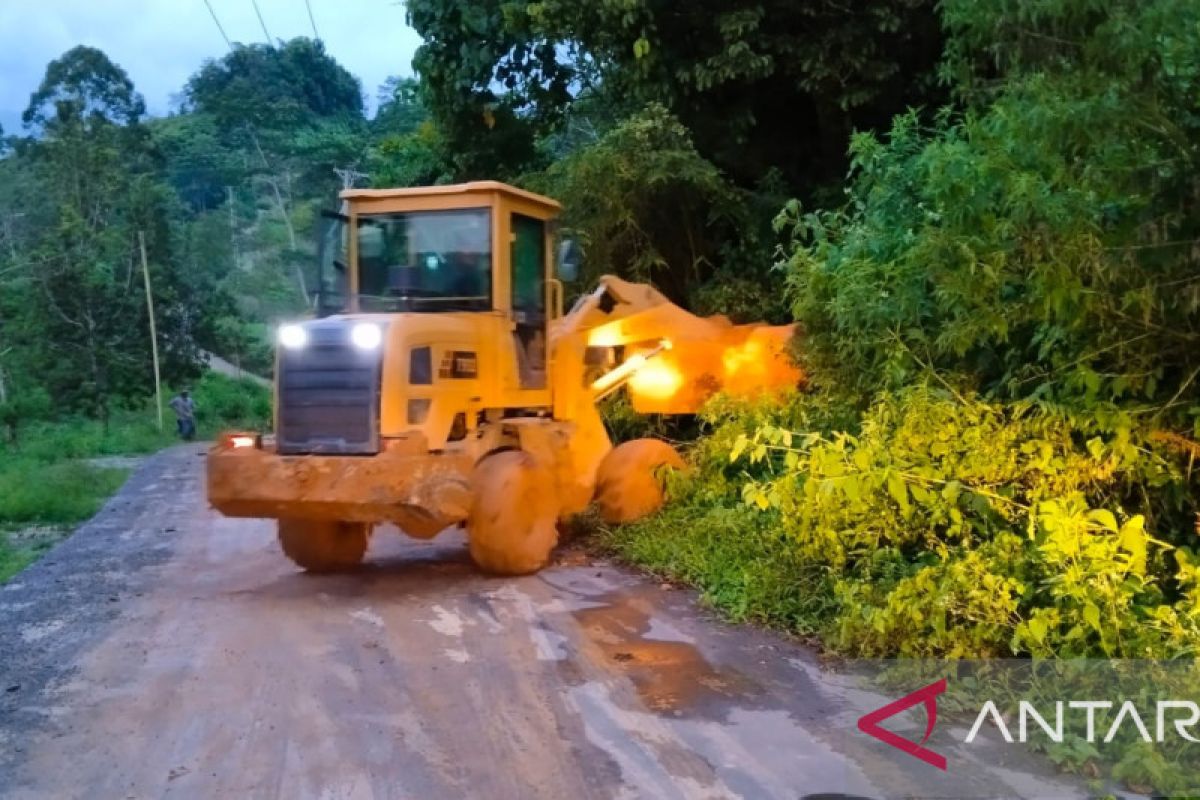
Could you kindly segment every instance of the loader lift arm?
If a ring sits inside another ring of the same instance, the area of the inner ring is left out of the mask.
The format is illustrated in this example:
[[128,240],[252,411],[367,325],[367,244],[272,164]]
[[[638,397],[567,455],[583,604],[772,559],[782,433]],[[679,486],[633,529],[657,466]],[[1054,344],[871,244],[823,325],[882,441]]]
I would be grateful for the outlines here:
[[[725,316],[699,317],[677,306],[650,285],[633,283],[605,274],[595,289],[580,298],[568,314],[556,322],[550,334],[558,368],[568,366],[561,378],[572,385],[556,385],[556,417],[560,411],[558,399],[576,404],[597,400],[627,383],[635,410],[641,413],[694,414],[707,399],[720,390],[739,396],[797,386],[804,379],[800,370],[788,359],[785,350],[796,326],[735,325]],[[583,372],[568,368],[588,363],[588,348],[622,348],[625,360],[598,380],[588,382]],[[564,415],[572,412],[565,405],[560,408]]]

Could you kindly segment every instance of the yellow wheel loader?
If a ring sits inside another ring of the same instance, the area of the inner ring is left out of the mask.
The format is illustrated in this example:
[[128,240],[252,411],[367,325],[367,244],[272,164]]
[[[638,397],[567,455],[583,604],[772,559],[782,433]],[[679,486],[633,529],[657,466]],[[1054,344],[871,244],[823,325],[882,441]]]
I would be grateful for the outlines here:
[[555,243],[556,201],[496,182],[487,181],[440,187],[345,191],[322,240],[316,317],[278,328],[273,434],[228,433],[211,449],[207,461],[208,498],[216,509],[229,516],[277,519],[281,549],[298,565],[313,572],[346,569],[361,562],[374,525],[391,522],[411,537],[430,538],[452,525],[465,524],[471,557],[485,571],[510,575],[535,571],[545,564],[557,539],[557,524],[595,501],[606,521],[621,524],[655,511],[663,501],[658,469],[684,466],[669,444],[641,439],[613,447],[597,409],[599,399],[626,386],[635,410],[644,413],[694,413],[716,390],[742,394],[793,385],[802,377],[783,352],[791,326],[732,325],[725,317],[698,318],[670,302],[654,288],[608,276],[564,313],[561,277],[573,279],[579,254],[572,242]]

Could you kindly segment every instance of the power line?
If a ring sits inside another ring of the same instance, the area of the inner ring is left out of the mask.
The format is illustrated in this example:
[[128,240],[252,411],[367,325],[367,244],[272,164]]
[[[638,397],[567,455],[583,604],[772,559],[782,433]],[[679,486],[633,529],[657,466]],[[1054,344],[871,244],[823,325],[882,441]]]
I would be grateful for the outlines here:
[[320,36],[317,29],[311,6],[310,0],[304,0],[314,35],[314,38],[318,41],[320,41]]
[[220,22],[209,0],[203,0],[208,10],[222,37],[230,49],[233,50],[233,45]]
[[256,0],[251,0],[252,4],[261,26],[268,46],[272,46],[273,41],[268,31],[263,17]]

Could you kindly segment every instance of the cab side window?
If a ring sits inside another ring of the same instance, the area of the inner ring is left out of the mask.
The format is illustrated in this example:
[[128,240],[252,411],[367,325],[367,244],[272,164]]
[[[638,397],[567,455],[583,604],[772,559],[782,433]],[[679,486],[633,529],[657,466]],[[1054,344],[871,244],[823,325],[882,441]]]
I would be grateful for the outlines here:
[[545,384],[545,367],[546,289],[544,272],[545,268],[545,221],[513,213],[511,220],[512,242],[511,258],[512,272],[512,289],[511,304],[517,342],[521,382],[522,388],[543,388]]
[[517,214],[512,217],[513,244],[512,249],[513,279],[512,284],[512,307],[518,324],[541,324],[545,319],[545,288],[543,275],[545,260],[545,230],[543,221]]

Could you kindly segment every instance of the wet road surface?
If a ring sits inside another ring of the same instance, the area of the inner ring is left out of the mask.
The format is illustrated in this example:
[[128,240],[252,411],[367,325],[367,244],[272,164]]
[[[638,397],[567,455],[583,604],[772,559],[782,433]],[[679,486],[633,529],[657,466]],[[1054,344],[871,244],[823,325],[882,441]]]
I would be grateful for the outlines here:
[[[147,460],[103,512],[41,561],[0,590],[0,797],[568,798],[887,797],[927,793],[911,781],[912,759],[853,731],[857,715],[893,698],[852,702],[858,693],[818,667],[810,651],[782,636],[716,621],[686,593],[570,550],[539,575],[515,579],[488,578],[473,571],[457,531],[422,544],[383,529],[374,536],[365,568],[353,575],[311,576],[298,572],[277,551],[269,522],[225,519],[208,510],[203,498],[201,447],[178,447]],[[1075,795],[1071,788],[994,764],[972,764],[1006,786],[1005,794]],[[965,796],[980,785],[960,775],[942,796]]]

